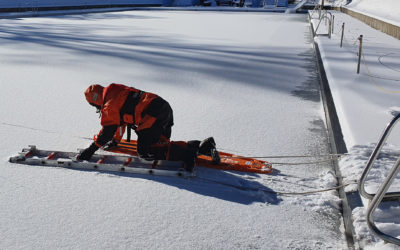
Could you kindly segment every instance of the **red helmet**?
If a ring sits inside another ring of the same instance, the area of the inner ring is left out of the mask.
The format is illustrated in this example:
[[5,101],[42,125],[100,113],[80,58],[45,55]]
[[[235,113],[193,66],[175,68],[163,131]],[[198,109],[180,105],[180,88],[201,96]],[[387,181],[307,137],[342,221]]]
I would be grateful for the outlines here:
[[96,84],[89,86],[84,93],[87,101],[88,101],[88,103],[97,107],[101,107],[103,103],[103,91],[104,87],[100,85]]

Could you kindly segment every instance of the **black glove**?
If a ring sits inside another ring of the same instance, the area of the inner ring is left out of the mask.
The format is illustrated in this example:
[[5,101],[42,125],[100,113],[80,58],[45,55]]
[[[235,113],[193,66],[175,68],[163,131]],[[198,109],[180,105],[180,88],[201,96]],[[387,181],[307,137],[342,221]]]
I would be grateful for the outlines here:
[[98,149],[98,146],[94,143],[92,143],[89,147],[84,150],[79,154],[78,153],[77,159],[80,160],[89,160],[97,149]]

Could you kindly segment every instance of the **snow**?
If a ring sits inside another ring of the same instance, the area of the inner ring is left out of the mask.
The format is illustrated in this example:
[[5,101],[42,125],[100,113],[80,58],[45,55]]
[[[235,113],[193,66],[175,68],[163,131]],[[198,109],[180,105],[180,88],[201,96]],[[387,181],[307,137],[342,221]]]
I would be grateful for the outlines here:
[[284,12],[287,13],[295,13],[309,1],[307,0],[302,0],[298,2],[294,7],[289,8]]
[[[335,18],[334,34],[330,40],[327,36],[319,36],[314,39],[319,46],[325,69],[335,104],[346,145],[349,153],[341,158],[340,165],[344,183],[349,183],[359,180],[369,158],[386,126],[399,111],[398,101],[400,74],[398,61],[400,56],[400,41],[376,30],[357,20],[339,12],[331,11]],[[399,128],[395,127],[382,150],[366,180],[366,191],[375,194],[399,156],[400,150],[399,144],[400,134]],[[354,209],[352,214],[357,238],[361,245],[373,249],[393,249],[393,244],[384,245],[382,240],[372,235],[366,224],[366,209],[369,201],[363,199],[363,203]],[[373,215],[379,229],[392,236],[396,237],[400,236],[400,225],[397,219],[399,215],[399,202],[381,204]],[[358,36],[363,35],[361,66],[360,74],[356,73],[359,44]],[[398,191],[400,187],[400,177],[397,177],[388,191]],[[345,26],[343,48],[340,48],[341,31],[343,22]],[[353,184],[346,187],[345,192],[353,192],[357,190],[357,186]],[[365,3],[370,2],[370,10],[378,5],[366,0]],[[326,33],[326,27],[321,27],[319,34]],[[382,4],[378,9],[389,9],[387,5]],[[400,8],[385,12],[388,16]],[[317,24],[317,20],[313,20],[314,28]],[[356,3],[365,1],[352,1]]]
[[[83,91],[91,84],[123,83],[158,94],[169,101],[174,110],[175,123],[172,138],[180,140],[201,139],[213,135],[218,146],[226,151],[248,155],[311,155],[328,153],[327,135],[308,23],[305,15],[252,13],[151,11],[120,12],[33,18],[1,19],[0,38],[1,121],[0,166],[0,249],[97,249],[101,248],[192,249],[280,249],[284,248],[307,249],[346,248],[338,199],[336,191],[302,195],[275,194],[310,191],[329,188],[338,185],[330,163],[296,165],[274,164],[274,173],[270,175],[228,172],[197,167],[197,178],[189,179],[153,176],[105,173],[13,164],[7,159],[31,143],[39,148],[68,151],[75,151],[90,144],[88,138],[100,129],[98,116],[84,98]],[[300,162],[297,158],[288,162]]]
[[[333,0],[327,1],[325,0],[323,5],[337,7],[342,7],[365,15],[390,23],[394,25],[399,26],[400,22],[400,2],[396,0],[350,0],[352,1],[346,0]],[[322,0],[318,0],[317,2],[322,3]]]
[[78,6],[90,6],[111,5],[111,4],[118,5],[130,4],[143,5],[160,5],[164,2],[160,0],[42,0],[30,1],[22,0],[4,1],[4,0],[0,2],[0,8],[26,8],[49,7],[55,7]]
[[[29,144],[36,144],[39,148],[72,151],[86,146],[91,142],[85,138],[97,133],[99,126],[97,117],[85,101],[82,93],[89,84],[119,82],[157,93],[169,101],[174,109],[175,122],[173,139],[201,139],[213,134],[220,149],[245,155],[322,155],[328,153],[326,129],[307,23],[303,15],[251,13],[164,11],[131,11],[115,13],[87,14],[41,18],[0,19],[0,61],[1,107],[0,178],[0,248],[9,249],[99,248],[200,249],[204,248],[231,249],[255,248],[270,249],[339,249],[346,248],[340,212],[341,202],[335,190],[308,195],[290,195],[286,193],[320,190],[336,186],[336,177],[329,163],[297,165],[281,164],[272,159],[275,172],[271,175],[256,175],[197,168],[197,178],[189,180],[176,178],[92,172],[8,164],[8,158]],[[335,25],[332,39],[322,36],[315,38],[320,49],[348,152],[339,162],[344,184],[357,181],[385,126],[400,110],[398,95],[400,45],[398,41],[344,14],[335,12]],[[396,128],[367,178],[366,186],[367,192],[376,192],[400,153],[399,141],[400,131]],[[394,0],[353,0],[346,8],[398,25],[400,5]],[[351,211],[357,242],[366,249],[399,249],[374,236],[366,225],[367,199]],[[384,202],[375,212],[374,219],[381,230],[395,237],[400,237],[399,202]],[[360,75],[356,74],[358,36],[363,34],[363,54]],[[339,47],[341,26],[345,22],[344,48]],[[389,191],[399,191],[400,184],[398,176]],[[353,183],[345,188],[346,192],[355,192],[357,187]],[[279,159],[289,163],[299,163],[299,159]],[[328,29],[322,25],[318,32],[323,33]],[[344,5],[344,1],[332,1],[338,5]]]
[[345,7],[351,10],[354,10],[358,12],[393,24],[399,26],[400,24],[400,2],[396,0],[354,0]]

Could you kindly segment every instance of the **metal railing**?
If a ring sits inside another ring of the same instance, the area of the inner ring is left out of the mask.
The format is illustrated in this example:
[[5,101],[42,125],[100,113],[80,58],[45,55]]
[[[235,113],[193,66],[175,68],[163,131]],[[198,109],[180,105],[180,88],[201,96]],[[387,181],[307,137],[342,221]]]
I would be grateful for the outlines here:
[[399,167],[400,165],[400,156],[392,168],[389,174],[380,188],[370,203],[367,209],[367,222],[368,226],[373,233],[380,238],[387,242],[394,243],[392,244],[400,245],[400,239],[397,238],[384,233],[377,228],[373,219],[373,214],[374,212],[385,196],[386,193],[394,179],[398,173],[400,169]]
[[[323,35],[328,35],[329,38],[331,38],[331,36],[333,28],[333,20],[334,18],[332,14],[328,11],[324,9],[322,5],[317,4],[313,10],[310,14],[310,24],[312,19],[318,19],[319,21],[317,26],[314,32],[314,36]],[[325,20],[325,25],[326,27],[327,23],[329,24],[328,29],[328,34],[317,34],[317,32],[321,24],[322,20]],[[318,17],[315,17],[314,15],[317,11],[318,13]],[[328,16],[329,14],[329,18]]]
[[[319,20],[319,22],[316,28],[314,33],[317,35],[321,35],[322,34],[317,34],[317,32],[319,28],[322,21],[323,20],[325,20],[325,25],[326,25],[328,21],[328,34],[327,34],[329,38],[331,38],[332,30],[332,21],[333,17],[331,12],[325,11],[322,15]],[[329,18],[328,16],[329,13]]]
[[[366,166],[363,171],[361,177],[358,182],[358,189],[361,195],[366,198],[370,200],[374,198],[375,194],[369,193],[365,190],[365,181],[371,169],[381,150],[392,130],[395,125],[396,125],[400,118],[400,114],[398,114],[390,121],[385,129],[382,134],[377,144],[368,161]],[[385,194],[383,198],[383,201],[389,200],[393,200],[395,198],[400,198],[400,192],[390,192]]]
[[386,201],[394,200],[400,198],[400,192],[387,192],[394,179],[400,171],[400,157],[399,157],[386,178],[383,184],[381,185],[376,194],[368,193],[365,189],[365,181],[374,163],[382,149],[394,126],[396,125],[400,118],[400,114],[398,114],[389,122],[369,159],[365,168],[358,183],[358,189],[361,195],[371,201],[367,209],[367,223],[370,230],[378,237],[382,239],[387,242],[394,243],[392,244],[400,245],[400,239],[389,235],[379,230],[375,224],[373,217],[374,212],[381,202]]
[[[311,12],[311,19],[316,19],[320,19],[321,17],[321,13],[323,9],[322,5],[321,5],[317,3],[318,4],[315,4],[314,8]],[[318,12],[318,17],[316,18],[314,16],[314,14],[317,10]]]

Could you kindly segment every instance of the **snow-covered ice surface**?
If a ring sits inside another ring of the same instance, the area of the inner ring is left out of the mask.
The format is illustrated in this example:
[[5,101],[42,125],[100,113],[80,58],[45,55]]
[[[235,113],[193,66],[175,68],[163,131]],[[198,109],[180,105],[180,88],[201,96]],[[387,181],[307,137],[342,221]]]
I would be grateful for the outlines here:
[[305,15],[261,14],[254,13],[133,11],[127,12],[0,20],[0,80],[1,86],[0,141],[0,249],[114,249],[118,248],[135,249],[345,249],[337,194],[333,191],[305,196],[278,196],[272,193],[235,188],[231,185],[281,192],[300,192],[336,186],[336,179],[329,163],[297,166],[274,164],[274,174],[264,175],[225,172],[202,168],[197,169],[198,178],[192,179],[104,173],[12,164],[7,159],[29,144],[35,144],[38,148],[71,151],[87,146],[91,142],[80,137],[90,137],[100,129],[98,116],[86,102],[83,93],[89,84],[119,82],[159,94],[172,104],[175,120],[172,138],[181,140],[200,139],[213,135],[221,149],[246,155],[308,155],[328,153],[325,125],[309,28]]
[[[349,183],[358,180],[385,127],[399,111],[400,77],[400,41],[381,32],[347,15],[332,11],[335,16],[334,33],[331,38],[319,36],[315,40],[319,46],[340,122],[345,141],[349,154],[343,157],[340,162],[341,171],[344,178],[344,183]],[[400,154],[399,140],[400,136],[400,130],[398,126],[393,129],[388,141],[375,163],[366,180],[366,190],[370,193],[375,193],[386,177]],[[376,211],[374,218],[379,228],[390,235],[396,237],[400,236],[399,202],[382,204]],[[362,244],[372,248],[381,249],[385,246],[382,241],[374,237],[368,229],[365,217],[368,201],[363,200],[365,207],[359,207],[353,210],[353,215],[356,237]],[[363,48],[360,74],[356,74],[359,43],[357,38],[363,34]],[[400,191],[400,177],[396,177],[389,191]],[[343,47],[340,49],[341,27],[345,22],[345,29]],[[349,192],[358,190],[356,185],[349,185],[345,190]],[[394,246],[389,244],[384,247],[390,248]],[[387,5],[383,8],[389,9]],[[325,32],[322,28],[321,32]]]

